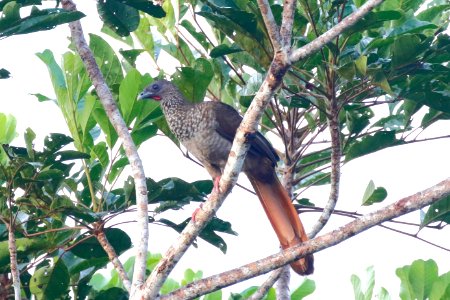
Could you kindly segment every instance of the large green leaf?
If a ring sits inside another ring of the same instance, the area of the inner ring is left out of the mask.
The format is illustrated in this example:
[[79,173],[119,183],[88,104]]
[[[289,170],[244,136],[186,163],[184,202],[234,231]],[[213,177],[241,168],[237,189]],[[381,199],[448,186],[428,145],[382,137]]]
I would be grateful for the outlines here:
[[62,24],[78,20],[86,15],[78,11],[68,11],[57,8],[51,8],[40,10],[34,5],[29,16],[24,18],[20,18],[19,11],[20,5],[13,1],[6,4],[3,8],[4,15],[0,20],[0,38],[6,37],[19,34],[25,34],[33,32],[52,29],[56,26]]
[[363,291],[361,279],[356,275],[352,273],[351,280],[353,287],[355,298],[355,300],[370,300],[372,299],[373,291],[375,284],[375,273],[373,267],[370,267],[366,270],[367,282],[365,285],[367,290]]
[[296,299],[301,300],[310,295],[315,291],[316,287],[315,282],[312,280],[307,278],[302,281],[299,287],[294,290],[291,295],[291,299]]
[[450,222],[450,196],[447,196],[436,202],[431,205],[428,209],[422,221],[421,225],[422,227],[434,222],[442,221],[449,224]]
[[[95,258],[107,258],[108,256],[94,235],[90,238],[82,241],[74,246],[70,251],[79,257],[86,259]],[[105,233],[106,237],[113,248],[118,255],[129,249],[132,246],[130,237],[123,231],[117,228],[106,228]]]
[[97,8],[100,16],[107,26],[116,33],[121,36],[128,36],[132,31],[136,30],[139,24],[139,14],[138,10],[123,3],[125,1],[111,0],[103,0],[97,2]]
[[403,300],[422,299],[427,299],[431,292],[434,283],[438,278],[438,267],[436,263],[432,260],[416,260],[410,265],[405,266],[397,269],[395,274],[400,278],[401,282],[400,298]]
[[194,102],[200,102],[204,99],[209,85],[214,75],[212,67],[210,62],[204,58],[200,58],[195,61],[194,67],[183,67],[177,72],[173,76],[173,81],[179,88],[185,96],[188,99]]
[[30,290],[35,296],[38,300],[53,300],[60,299],[68,293],[69,283],[70,279],[68,270],[62,259],[58,259],[52,267],[47,266],[36,270],[33,275],[30,281]]
[[395,132],[391,131],[379,131],[372,135],[367,136],[356,142],[351,145],[345,155],[345,160],[349,161],[358,157],[362,156],[381,150],[385,148],[394,146],[401,145],[403,142],[395,137]]
[[110,88],[115,91],[123,79],[123,74],[120,62],[113,49],[103,38],[94,34],[90,34],[90,41],[89,45],[96,59],[97,64],[98,64],[105,79]]

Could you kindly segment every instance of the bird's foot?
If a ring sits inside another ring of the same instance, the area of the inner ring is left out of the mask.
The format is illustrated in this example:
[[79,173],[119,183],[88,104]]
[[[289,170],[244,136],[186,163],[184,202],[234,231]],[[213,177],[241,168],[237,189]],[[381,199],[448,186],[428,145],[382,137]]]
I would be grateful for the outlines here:
[[246,132],[245,135],[244,134],[247,143],[250,142],[256,138],[256,132],[254,131],[252,132]]
[[196,222],[196,216],[200,209],[201,211],[202,209],[203,203],[201,203],[198,208],[195,209],[191,216],[192,221],[195,222]]
[[214,178],[213,189],[213,191],[217,193],[221,193],[221,190],[219,184],[221,177],[222,176],[218,176]]

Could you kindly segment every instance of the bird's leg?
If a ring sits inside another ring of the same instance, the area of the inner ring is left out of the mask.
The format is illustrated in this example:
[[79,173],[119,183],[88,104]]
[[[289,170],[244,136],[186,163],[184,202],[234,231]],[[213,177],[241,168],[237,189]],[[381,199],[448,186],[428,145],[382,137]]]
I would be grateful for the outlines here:
[[191,216],[192,221],[195,222],[196,220],[196,216],[198,212],[198,211],[202,209],[203,203],[201,203],[198,208],[195,209]]
[[[217,192],[220,193],[221,191],[219,185],[220,180],[221,176],[219,175],[215,177],[213,181],[213,192]],[[195,209],[191,216],[192,221],[195,222],[196,220],[196,216],[198,212],[198,211],[202,209],[203,203],[201,203],[198,208]]]
[[221,180],[221,175],[219,175],[215,177],[213,183],[214,181],[213,186],[213,191],[217,193],[220,193],[221,191],[219,186],[220,178]]

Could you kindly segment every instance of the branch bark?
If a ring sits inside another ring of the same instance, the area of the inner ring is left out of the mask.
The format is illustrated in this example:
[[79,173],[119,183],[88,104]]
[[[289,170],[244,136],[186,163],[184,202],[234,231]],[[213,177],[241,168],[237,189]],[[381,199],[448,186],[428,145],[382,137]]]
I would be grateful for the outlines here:
[[450,178],[447,179],[429,188],[399,200],[392,204],[354,220],[339,228],[328,233],[310,240],[298,246],[290,248],[260,260],[253,262],[232,270],[193,282],[167,295],[161,296],[158,300],[193,299],[200,296],[231,285],[263,274],[280,267],[309,254],[314,253],[338,244],[360,233],[384,222],[430,205],[446,196],[450,196]]
[[104,231],[100,231],[97,235],[97,239],[107,254],[109,259],[117,271],[119,275],[119,276],[122,280],[122,282],[127,291],[130,292],[131,288],[131,282],[127,274],[114,249],[111,245],[107,239],[105,234]]
[[10,224],[6,224],[8,228],[8,248],[10,256],[10,266],[14,291],[14,299],[16,300],[20,300],[21,298],[21,286],[20,277],[17,258],[17,250],[16,241],[14,233],[14,227]]
[[264,22],[274,49],[274,53],[280,50],[282,46],[282,42],[279,29],[276,23],[271,9],[268,0],[258,0],[258,5],[261,11],[261,14],[263,18]]
[[339,108],[336,97],[331,98],[330,108],[328,114],[328,126],[330,131],[331,141],[331,168],[330,181],[331,183],[329,197],[328,201],[321,215],[311,231],[308,235],[311,238],[316,236],[323,228],[329,220],[334,210],[339,197],[340,174],[341,160],[341,139],[339,121]]
[[[136,188],[137,222],[141,231],[140,236],[137,242],[135,263],[132,290],[142,285],[145,278],[147,248],[148,246],[148,217],[147,188],[143,166],[135,145],[114,100],[111,92],[105,81],[92,53],[84,37],[82,27],[79,21],[69,23],[72,39],[77,51],[83,62],[108,117],[117,133],[121,141],[132,170],[134,181]],[[63,8],[70,11],[76,11],[76,6],[72,0],[62,0],[61,3]]]

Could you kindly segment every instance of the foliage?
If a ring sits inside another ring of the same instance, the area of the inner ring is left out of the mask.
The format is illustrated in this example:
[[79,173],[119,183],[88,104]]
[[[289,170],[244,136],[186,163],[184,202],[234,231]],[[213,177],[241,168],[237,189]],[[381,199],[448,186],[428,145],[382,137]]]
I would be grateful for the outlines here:
[[[450,272],[438,275],[438,267],[435,261],[430,259],[426,261],[419,259],[408,265],[401,267],[396,270],[396,274],[400,280],[400,299],[407,300],[417,299],[422,300],[428,299],[432,300],[447,299],[450,295]],[[378,294],[374,298],[373,293],[375,285],[375,272],[373,267],[369,267],[366,272],[366,276],[365,291],[363,291],[361,279],[356,275],[352,275],[351,280],[354,290],[355,300],[385,299],[388,300],[392,298],[385,288],[381,288]]]

